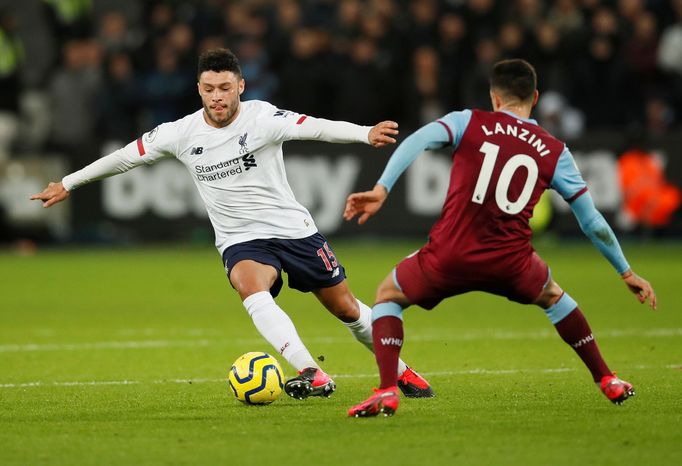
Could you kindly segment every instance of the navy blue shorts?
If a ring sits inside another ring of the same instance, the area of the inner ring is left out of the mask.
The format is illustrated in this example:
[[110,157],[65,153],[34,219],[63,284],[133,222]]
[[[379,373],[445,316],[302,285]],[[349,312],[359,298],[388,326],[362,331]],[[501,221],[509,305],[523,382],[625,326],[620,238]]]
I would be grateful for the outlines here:
[[281,271],[287,272],[289,287],[303,292],[334,286],[346,279],[345,269],[337,260],[325,237],[318,232],[308,237],[300,239],[258,239],[232,245],[225,250],[222,257],[226,272],[229,280],[230,272],[239,261],[249,260],[273,266],[278,272],[278,277],[270,291],[274,298],[279,294],[283,285]]

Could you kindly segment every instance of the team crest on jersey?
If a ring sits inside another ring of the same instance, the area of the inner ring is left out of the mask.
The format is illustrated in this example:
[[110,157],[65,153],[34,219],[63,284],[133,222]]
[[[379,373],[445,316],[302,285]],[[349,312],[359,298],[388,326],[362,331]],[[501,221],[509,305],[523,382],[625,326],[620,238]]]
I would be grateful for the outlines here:
[[239,136],[238,142],[240,146],[239,153],[241,155],[248,153],[249,151],[247,144],[247,137],[248,133],[245,132],[243,135]]

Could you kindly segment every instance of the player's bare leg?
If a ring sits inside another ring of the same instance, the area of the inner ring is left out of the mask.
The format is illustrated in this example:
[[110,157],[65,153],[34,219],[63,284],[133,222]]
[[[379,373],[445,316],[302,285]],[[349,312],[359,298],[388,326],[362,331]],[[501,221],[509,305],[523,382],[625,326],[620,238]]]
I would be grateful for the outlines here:
[[616,377],[611,371],[603,359],[588,323],[575,301],[559,287],[555,281],[551,279],[534,303],[543,308],[554,325],[561,338],[572,347],[590,371],[595,382],[611,402],[621,404],[626,399],[635,394],[634,389],[631,384]]
[[[372,332],[372,309],[367,306],[353,296],[345,280],[338,284],[330,287],[314,290],[315,295],[324,306],[347,326],[354,337],[374,353],[374,346]],[[435,396],[428,382],[412,369],[408,367],[402,359],[398,358],[397,371],[398,385],[405,396],[412,398],[426,398]]]

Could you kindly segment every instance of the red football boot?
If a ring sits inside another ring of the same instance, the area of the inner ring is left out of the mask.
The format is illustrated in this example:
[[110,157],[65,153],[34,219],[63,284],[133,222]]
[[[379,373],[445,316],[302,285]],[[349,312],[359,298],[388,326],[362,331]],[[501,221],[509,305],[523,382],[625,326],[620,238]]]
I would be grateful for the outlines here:
[[397,386],[400,388],[404,396],[411,398],[428,398],[436,396],[429,383],[422,377],[412,369],[408,367],[398,378]]
[[330,397],[336,388],[335,382],[321,369],[313,367],[309,367],[300,371],[298,376],[288,380],[284,386],[285,392],[291,397],[299,399],[304,399],[310,396],[319,396]]
[[616,377],[615,372],[614,374],[605,376],[601,379],[600,388],[601,390],[608,399],[615,404],[622,405],[625,400],[635,395],[635,392],[632,384]]
[[348,411],[349,417],[367,417],[376,416],[381,413],[385,416],[392,416],[398,408],[399,404],[399,399],[397,386],[393,386],[385,389],[374,389],[374,394],[362,403],[352,407]]

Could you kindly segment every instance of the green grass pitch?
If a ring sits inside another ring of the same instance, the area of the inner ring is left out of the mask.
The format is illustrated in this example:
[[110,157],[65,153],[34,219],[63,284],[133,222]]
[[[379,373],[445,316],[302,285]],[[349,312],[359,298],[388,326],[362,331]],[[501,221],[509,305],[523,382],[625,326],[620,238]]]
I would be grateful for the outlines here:
[[[404,400],[394,418],[347,419],[346,408],[364,399],[378,382],[374,358],[311,296],[285,289],[278,301],[292,318],[313,355],[324,357],[323,367],[336,378],[338,389],[332,398],[297,401],[284,396],[267,407],[244,406],[232,397],[225,378],[233,359],[246,351],[274,351],[258,334],[225,277],[218,256],[210,246],[188,248],[181,246],[141,249],[40,251],[30,258],[0,252],[0,464],[5,465],[210,465],[337,464],[516,465],[639,465],[682,464],[682,314],[679,303],[682,272],[682,245],[624,245],[633,268],[651,281],[659,295],[659,310],[654,312],[636,302],[597,251],[585,244],[544,244],[537,248],[553,269],[554,277],[580,304],[611,367],[636,386],[637,396],[621,407],[611,405],[595,387],[576,355],[560,340],[540,309],[518,305],[497,297],[474,293],[448,300],[430,313],[417,309],[407,310],[404,359],[432,382],[438,397],[425,400]],[[418,243],[337,243],[334,250],[347,268],[351,287],[359,298],[371,304],[375,286],[400,258],[418,247]],[[279,357],[287,377],[295,372]]]

